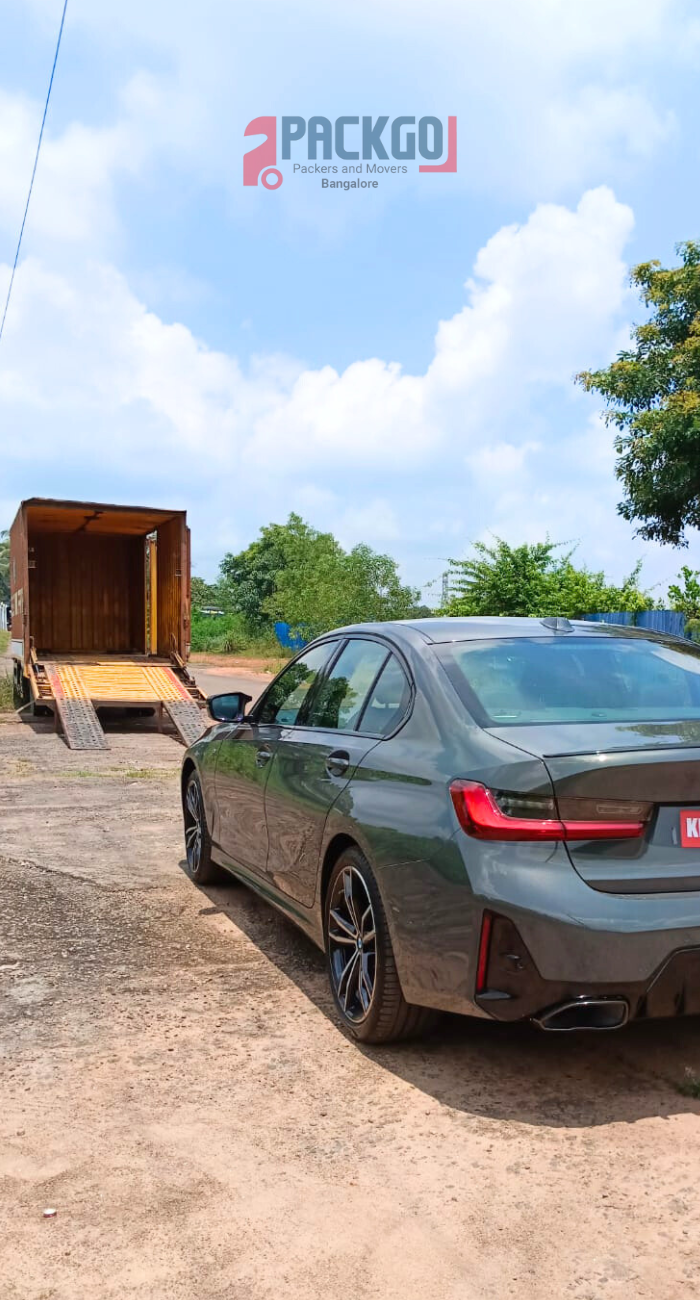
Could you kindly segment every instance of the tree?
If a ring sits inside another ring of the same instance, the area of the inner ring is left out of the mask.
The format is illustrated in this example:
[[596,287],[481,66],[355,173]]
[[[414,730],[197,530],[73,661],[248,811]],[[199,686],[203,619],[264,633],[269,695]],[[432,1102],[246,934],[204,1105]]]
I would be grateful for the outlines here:
[[274,592],[278,574],[285,568],[296,546],[303,546],[314,532],[298,515],[292,513],[285,525],[271,524],[261,529],[260,537],[241,552],[235,555],[228,553],[220,564],[220,587],[228,607],[241,613],[251,630],[260,632],[269,628],[271,619],[265,605]]
[[6,529],[0,532],[0,602],[5,603],[9,603],[10,599],[10,588],[9,533]]
[[474,544],[474,556],[465,560],[451,560],[450,565],[450,580],[451,596],[446,612],[452,615],[516,615],[528,616],[538,612],[546,599],[547,574],[553,562],[554,544],[549,542],[511,547],[500,538],[496,538],[492,546],[480,541]]
[[274,590],[265,602],[265,608],[271,617],[285,621],[310,638],[333,627],[358,622],[405,618],[412,614],[418,598],[418,591],[401,583],[396,563],[390,556],[377,553],[363,543],[346,553],[332,534],[307,529],[304,535],[297,531],[287,537],[285,544],[285,565],[278,570]]
[[260,537],[239,555],[226,555],[221,565],[221,587],[230,601],[230,607],[241,612],[252,631],[262,631],[278,620],[286,622],[309,637],[345,623],[408,617],[415,609],[418,592],[401,583],[396,563],[390,556],[379,554],[362,543],[346,553],[332,533],[319,532],[293,512],[285,524],[271,524],[261,529]]
[[603,573],[575,567],[572,562],[573,550],[560,556],[561,545],[549,541],[512,547],[500,538],[495,538],[492,546],[480,541],[474,544],[474,556],[465,560],[451,562],[452,595],[445,612],[450,615],[513,616],[539,617],[554,616],[579,617],[585,613],[627,611],[634,612],[652,607],[650,595],[639,588],[640,563],[619,588],[607,582]]
[[226,609],[226,593],[222,593],[220,583],[210,584],[195,574],[191,580],[191,604],[194,611],[209,607]]
[[602,571],[591,571],[586,568],[576,569],[567,557],[555,567],[551,590],[548,597],[551,613],[559,613],[566,617],[575,618],[587,613],[620,612],[636,613],[653,608],[654,602],[650,594],[638,586],[642,564],[640,559],[620,587],[608,582]]
[[633,330],[634,348],[620,352],[608,369],[582,372],[577,378],[587,391],[598,391],[607,403],[606,420],[618,429],[615,446],[618,456],[616,471],[626,493],[617,510],[627,520],[640,522],[639,535],[680,546],[687,545],[684,529],[700,526],[700,242],[689,241],[676,247],[682,264],[666,270],[657,260],[635,266],[630,280],[639,290],[650,315],[647,321]]
[[683,566],[676,583],[669,586],[668,596],[672,609],[683,614],[690,619],[699,619],[700,612],[700,571],[690,569],[688,566]]

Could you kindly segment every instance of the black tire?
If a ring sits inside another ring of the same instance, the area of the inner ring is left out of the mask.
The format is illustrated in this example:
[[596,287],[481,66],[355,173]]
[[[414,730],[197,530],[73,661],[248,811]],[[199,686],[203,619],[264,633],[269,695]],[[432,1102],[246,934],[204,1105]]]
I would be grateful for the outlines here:
[[[360,1042],[374,1044],[386,1043],[420,1035],[433,1025],[438,1017],[435,1011],[406,1003],[401,989],[383,905],[371,867],[358,847],[350,847],[342,853],[331,873],[324,901],[324,929],[328,974],[334,1000],[343,1025]],[[348,876],[352,897],[348,898]]]
[[28,682],[24,674],[22,666],[18,661],[14,661],[13,677],[15,696],[18,707],[24,707],[30,702],[30,694]]
[[211,838],[208,829],[200,780],[196,772],[192,772],[186,783],[183,800],[183,810],[185,833],[186,867],[188,875],[198,885],[213,883],[220,878],[220,870],[212,860],[211,853]]

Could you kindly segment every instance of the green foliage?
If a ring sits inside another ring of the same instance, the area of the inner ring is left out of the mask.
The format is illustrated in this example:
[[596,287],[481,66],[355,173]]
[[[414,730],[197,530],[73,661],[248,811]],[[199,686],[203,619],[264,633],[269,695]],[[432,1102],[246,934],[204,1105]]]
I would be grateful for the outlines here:
[[696,643],[700,643],[700,618],[691,618],[686,621],[685,628],[685,635],[687,636]]
[[600,392],[607,405],[606,420],[618,429],[615,445],[618,456],[616,471],[626,493],[618,509],[625,519],[642,521],[638,531],[643,537],[686,546],[685,528],[700,526],[700,242],[689,241],[677,247],[682,265],[665,270],[657,260],[635,266],[630,277],[650,311],[649,320],[634,329],[634,348],[621,352],[607,369],[582,372],[577,378],[586,390]]
[[218,583],[212,584],[208,583],[202,578],[194,575],[191,580],[191,603],[193,612],[204,608],[211,607],[226,610],[228,593],[222,590],[222,585]]
[[273,632],[259,633],[251,631],[242,615],[237,613],[229,613],[219,616],[210,616],[202,614],[193,608],[191,626],[191,648],[193,652],[250,655],[265,657],[279,655],[280,649]]
[[687,566],[683,566],[676,583],[669,586],[668,595],[672,610],[685,614],[688,619],[699,619],[700,613],[700,571],[691,569]]
[[321,533],[303,524],[304,531],[297,530],[288,536],[284,544],[285,565],[277,572],[273,590],[263,604],[271,618],[285,621],[308,637],[316,636],[330,628],[356,622],[408,618],[415,609],[419,592],[401,583],[396,562],[389,556],[374,551],[363,543],[346,553],[331,533]]
[[639,588],[640,562],[619,588],[607,582],[603,573],[575,567],[571,559],[573,552],[559,555],[560,545],[549,541],[512,547],[498,537],[491,546],[481,541],[474,544],[474,555],[469,559],[451,562],[450,576],[452,595],[445,612],[453,616],[563,616],[575,618],[587,613],[626,611],[635,612],[651,608],[653,604],[651,597]]
[[0,603],[9,603],[10,597],[9,566],[9,532],[3,529],[0,533]]
[[332,627],[351,622],[408,617],[415,607],[419,593],[401,583],[395,561],[389,556],[376,553],[367,545],[359,545],[346,553],[332,533],[319,532],[292,512],[285,524],[272,524],[262,528],[259,539],[237,555],[228,554],[222,562],[219,588],[225,595],[229,608],[239,613],[250,633],[258,636],[271,634],[274,621],[284,621],[311,637]]
[[272,524],[262,528],[258,539],[237,555],[227,554],[221,562],[219,586],[227,607],[242,614],[249,628],[258,632],[271,628],[272,619],[267,604],[275,590],[278,576],[289,563],[289,558],[305,546],[311,537],[317,535],[298,515],[291,513],[285,525]]

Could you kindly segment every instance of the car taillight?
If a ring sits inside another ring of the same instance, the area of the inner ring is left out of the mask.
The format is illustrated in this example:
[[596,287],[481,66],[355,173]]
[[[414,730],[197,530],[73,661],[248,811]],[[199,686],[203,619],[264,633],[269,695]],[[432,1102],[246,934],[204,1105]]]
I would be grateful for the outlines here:
[[491,790],[477,782],[458,780],[451,784],[450,791],[455,811],[461,826],[471,836],[482,839],[520,841],[604,839],[634,838],[643,835],[652,807],[649,803],[616,800],[563,799],[558,809],[554,799],[549,797]]

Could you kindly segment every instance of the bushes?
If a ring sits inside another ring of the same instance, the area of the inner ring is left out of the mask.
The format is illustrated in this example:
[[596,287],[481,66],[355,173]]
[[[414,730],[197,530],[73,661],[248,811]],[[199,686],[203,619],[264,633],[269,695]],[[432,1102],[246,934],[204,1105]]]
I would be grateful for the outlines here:
[[577,618],[587,613],[624,611],[639,612],[654,607],[650,594],[639,587],[640,561],[619,588],[609,583],[602,572],[595,572],[583,567],[576,569],[571,561],[572,552],[557,554],[561,545],[549,541],[512,547],[497,536],[491,545],[478,541],[473,544],[473,555],[465,560],[451,561],[451,595],[445,613],[454,616],[517,616],[538,617],[558,615]]
[[247,628],[245,618],[240,613],[228,613],[218,616],[207,616],[194,609],[192,613],[191,634],[191,648],[193,652],[208,653],[244,654],[262,657],[280,655],[280,646],[273,634],[254,634]]

